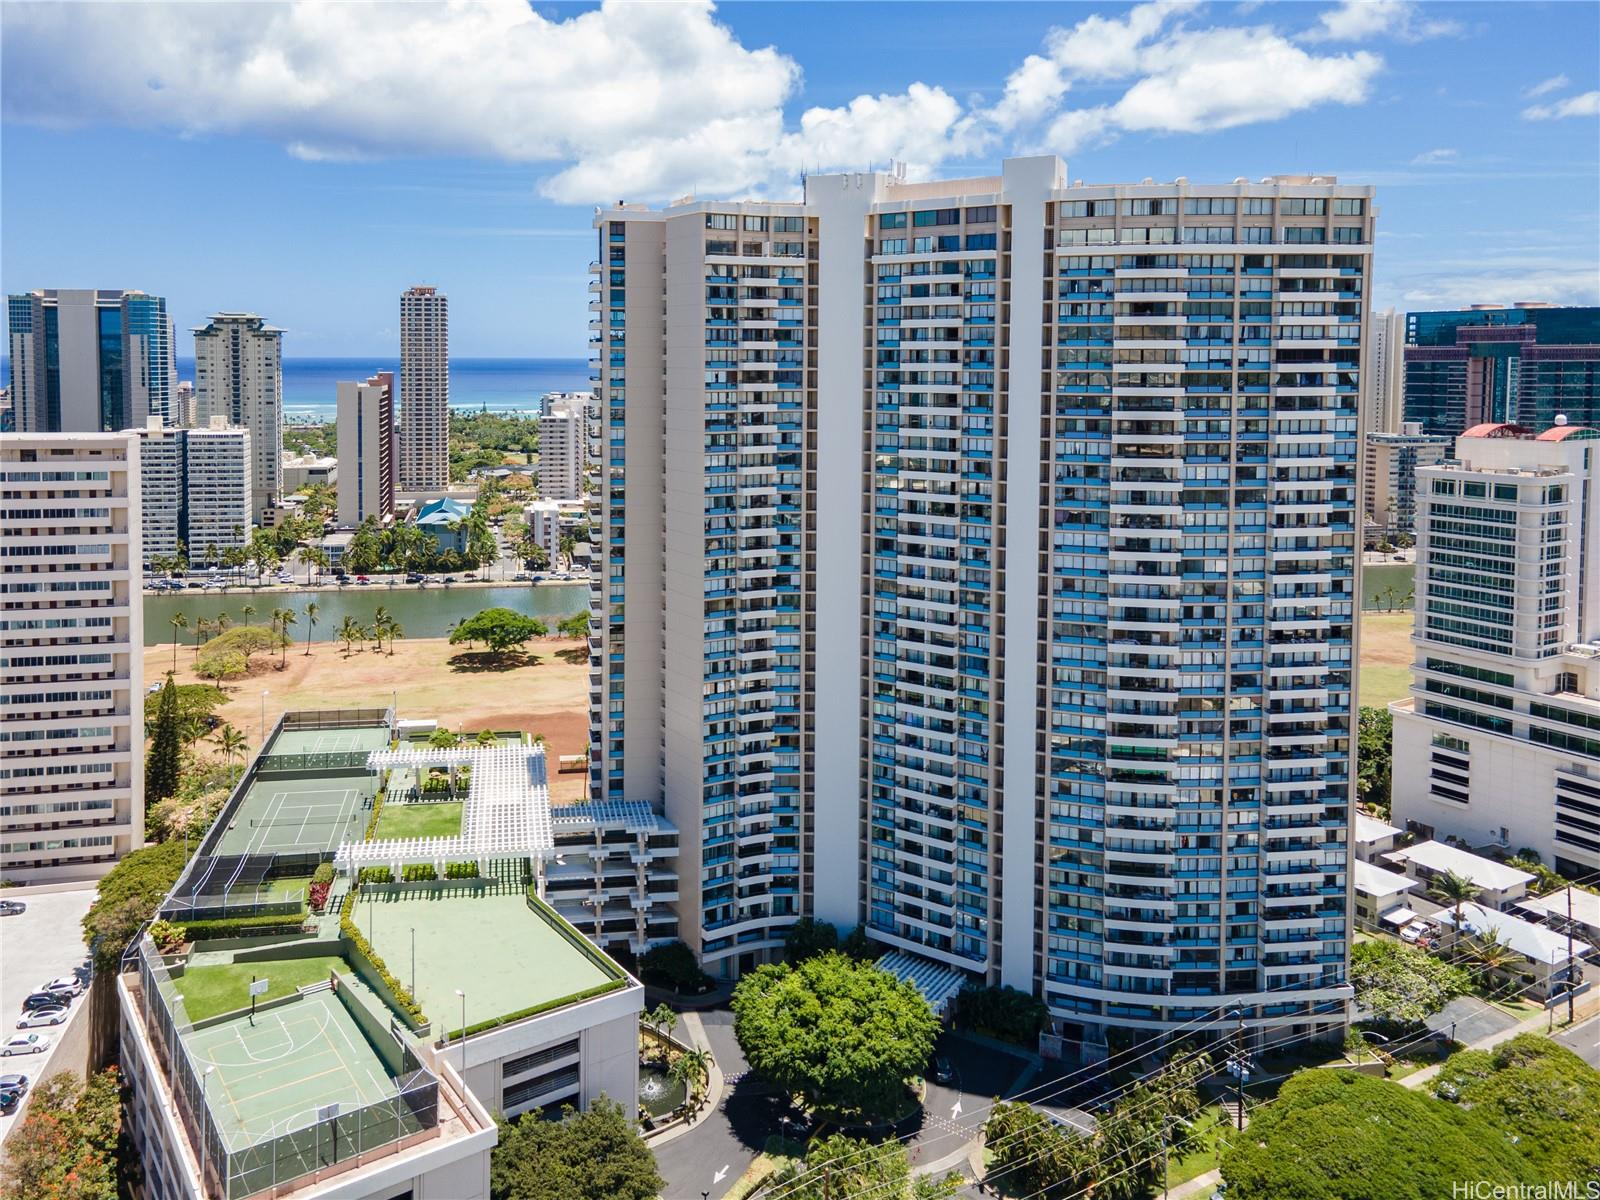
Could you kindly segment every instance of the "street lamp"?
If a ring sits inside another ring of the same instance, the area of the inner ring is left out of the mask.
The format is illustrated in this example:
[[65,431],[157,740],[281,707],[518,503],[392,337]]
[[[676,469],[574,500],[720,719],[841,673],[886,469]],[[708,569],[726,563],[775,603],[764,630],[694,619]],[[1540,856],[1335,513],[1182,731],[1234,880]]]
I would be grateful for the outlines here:
[[411,936],[411,991],[413,998],[415,995],[415,930],[413,925],[410,930]]
[[267,689],[263,689],[261,693],[260,720],[260,748],[264,750],[265,746],[265,704],[269,693]]
[[466,1056],[466,1015],[465,994],[464,990],[457,988],[454,993],[461,999],[461,1024],[459,1037],[461,1042],[461,1065],[463,1084],[465,1086]]

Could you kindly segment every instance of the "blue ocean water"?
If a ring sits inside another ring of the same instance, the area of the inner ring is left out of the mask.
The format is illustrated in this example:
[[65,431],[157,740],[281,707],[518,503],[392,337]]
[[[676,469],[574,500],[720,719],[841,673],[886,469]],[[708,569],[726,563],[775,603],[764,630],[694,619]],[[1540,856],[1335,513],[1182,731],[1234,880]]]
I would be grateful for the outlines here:
[[[463,358],[450,360],[450,399],[452,408],[506,412],[536,411],[540,395],[553,391],[590,391],[588,364],[583,359]],[[286,422],[329,421],[334,419],[336,383],[341,380],[363,380],[375,372],[386,370],[399,372],[399,358],[285,358],[283,365],[284,414]],[[194,378],[194,359],[179,358],[179,378]]]

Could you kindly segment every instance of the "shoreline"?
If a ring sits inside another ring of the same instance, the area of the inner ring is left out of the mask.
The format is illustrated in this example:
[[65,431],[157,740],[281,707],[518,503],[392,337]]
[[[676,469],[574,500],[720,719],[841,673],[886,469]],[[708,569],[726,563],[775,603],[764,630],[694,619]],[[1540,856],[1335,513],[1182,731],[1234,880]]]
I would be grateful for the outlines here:
[[369,577],[372,581],[366,584],[326,582],[285,584],[277,581],[260,584],[232,584],[222,587],[160,589],[144,586],[141,590],[144,595],[159,597],[201,597],[211,595],[238,595],[314,593],[319,592],[360,594],[381,591],[451,591],[458,588],[521,587],[527,588],[589,586],[589,578],[535,581],[462,579],[450,584],[432,581],[425,585],[387,577]]

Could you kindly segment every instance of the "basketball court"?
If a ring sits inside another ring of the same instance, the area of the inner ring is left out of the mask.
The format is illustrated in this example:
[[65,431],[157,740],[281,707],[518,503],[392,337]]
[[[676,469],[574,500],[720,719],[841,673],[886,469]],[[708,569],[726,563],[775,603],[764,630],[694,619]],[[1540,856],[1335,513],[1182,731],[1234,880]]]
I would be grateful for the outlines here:
[[329,1105],[337,1104],[343,1116],[396,1095],[397,1087],[382,1059],[332,990],[324,990],[255,1015],[253,1027],[246,1015],[188,1033],[183,1040],[200,1074],[212,1067],[206,1086],[208,1101],[231,1150],[317,1124]]

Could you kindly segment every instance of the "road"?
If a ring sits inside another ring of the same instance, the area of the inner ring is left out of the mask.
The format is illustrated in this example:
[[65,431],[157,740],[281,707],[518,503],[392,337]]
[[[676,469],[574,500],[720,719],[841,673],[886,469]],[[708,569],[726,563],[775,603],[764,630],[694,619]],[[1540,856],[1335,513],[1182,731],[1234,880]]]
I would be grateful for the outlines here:
[[[729,1086],[719,1107],[701,1118],[693,1130],[657,1148],[657,1164],[666,1182],[663,1200],[698,1200],[704,1191],[714,1200],[726,1194],[766,1144],[768,1138],[783,1132],[780,1122],[787,1105],[760,1080],[747,1074],[748,1066],[733,1036],[732,1014],[725,1008],[699,1014],[706,1037]],[[950,1059],[954,1072],[949,1084],[929,1083],[923,1111],[898,1133],[904,1138],[914,1166],[939,1161],[955,1154],[978,1134],[994,1097],[1011,1092],[1027,1067],[1024,1059],[944,1033],[936,1052]]]
[[1553,1037],[1556,1042],[1577,1053],[1592,1067],[1600,1071],[1600,1016],[1596,1016],[1573,1026],[1568,1030]]

